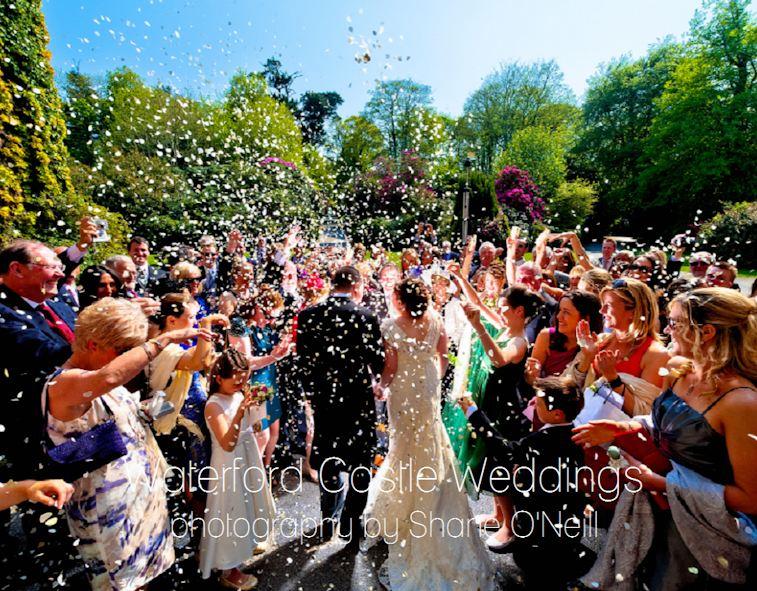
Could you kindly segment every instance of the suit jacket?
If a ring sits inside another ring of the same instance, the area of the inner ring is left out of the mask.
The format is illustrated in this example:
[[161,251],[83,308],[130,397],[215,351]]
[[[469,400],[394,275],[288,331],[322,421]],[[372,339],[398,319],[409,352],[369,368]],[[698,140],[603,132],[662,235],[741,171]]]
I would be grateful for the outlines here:
[[349,298],[332,296],[323,302],[300,312],[297,327],[297,361],[304,390],[311,402],[315,418],[315,433],[312,454],[316,466],[331,456],[342,458],[348,464],[364,465],[372,459],[375,443],[375,405],[372,388],[372,378],[383,370],[384,355],[379,324],[374,314],[352,302]]
[[165,270],[159,267],[151,265],[148,265],[147,270],[147,276],[146,281],[140,283],[139,276],[137,280],[136,291],[140,296],[161,296],[164,291],[164,285],[168,277],[168,275]]
[[[533,481],[529,471],[519,470],[511,482],[499,481],[498,486],[502,488],[509,483],[508,496],[512,496],[516,510],[527,512],[534,519],[536,526],[533,535],[553,542],[558,540],[549,539],[553,530],[544,520],[545,514],[552,523],[564,523],[570,516],[582,521],[586,497],[577,487],[578,468],[583,465],[583,451],[571,440],[573,424],[552,426],[528,434],[519,440],[508,440],[500,434],[481,410],[475,410],[468,419],[478,437],[484,439],[487,452],[487,460],[508,470],[512,476],[516,466],[533,468]],[[532,526],[525,515],[520,515],[522,531],[528,532]],[[545,526],[545,532],[541,527],[543,522]],[[514,526],[518,527],[518,517]]]
[[[31,478],[39,468],[43,422],[40,403],[40,395],[45,378],[57,367],[63,364],[71,355],[71,347],[62,335],[49,326],[41,313],[36,311],[23,299],[5,286],[0,286],[0,348],[4,355],[4,367],[0,372],[0,420],[5,428],[0,434],[0,480]],[[60,318],[73,330],[75,323],[75,314],[67,304],[52,298],[46,302]]]

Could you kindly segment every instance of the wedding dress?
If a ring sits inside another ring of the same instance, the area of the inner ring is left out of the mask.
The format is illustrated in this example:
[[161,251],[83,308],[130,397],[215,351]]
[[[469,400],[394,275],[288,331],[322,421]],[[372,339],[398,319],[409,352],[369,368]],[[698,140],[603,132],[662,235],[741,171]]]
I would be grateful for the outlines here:
[[391,591],[487,591],[496,589],[495,569],[482,542],[472,514],[450,442],[440,416],[440,370],[436,349],[442,326],[441,318],[433,314],[425,338],[416,340],[407,336],[395,319],[387,319],[381,327],[385,341],[399,352],[396,375],[389,387],[388,405],[389,425],[389,452],[371,483],[364,518],[366,536],[370,542],[383,537],[390,553],[384,566]]

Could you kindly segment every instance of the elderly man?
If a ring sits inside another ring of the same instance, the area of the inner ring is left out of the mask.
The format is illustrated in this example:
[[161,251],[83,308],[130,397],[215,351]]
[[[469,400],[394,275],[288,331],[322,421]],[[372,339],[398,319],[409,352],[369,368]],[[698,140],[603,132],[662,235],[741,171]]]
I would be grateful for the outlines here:
[[0,430],[0,465],[0,480],[29,478],[31,470],[38,469],[41,451],[39,435],[41,422],[39,396],[43,378],[56,367],[62,365],[71,354],[75,314],[67,304],[57,299],[59,281],[65,276],[63,264],[53,251],[40,242],[19,239],[5,247],[0,253],[0,347],[5,353],[5,367],[0,373],[0,388],[4,394],[0,399],[0,416],[5,417],[4,430]]
[[116,255],[109,258],[104,261],[104,266],[115,274],[121,282],[123,295],[130,298],[136,297],[137,289],[137,270],[131,258],[125,255]]
[[[478,251],[478,264],[474,263],[471,268],[470,275],[471,280],[481,271],[485,271],[491,264],[494,260],[502,254],[503,249],[495,247],[495,245],[491,242],[486,241],[481,244]],[[515,263],[519,265],[523,263]]]
[[442,242],[441,260],[447,262],[452,261],[454,262],[459,261],[460,257],[459,253],[452,250],[452,246],[450,241],[446,240]]

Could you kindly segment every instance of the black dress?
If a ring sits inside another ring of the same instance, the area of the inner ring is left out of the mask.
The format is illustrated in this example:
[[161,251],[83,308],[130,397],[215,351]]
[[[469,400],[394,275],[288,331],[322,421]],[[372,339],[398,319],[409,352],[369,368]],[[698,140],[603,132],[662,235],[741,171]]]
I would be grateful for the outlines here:
[[[488,418],[499,434],[509,440],[519,440],[529,432],[529,422],[523,414],[525,406],[519,391],[519,386],[522,382],[527,354],[520,362],[507,364],[500,367],[494,367],[492,372],[487,381],[482,402],[479,408]],[[501,468],[489,449],[486,449],[486,462],[482,462],[477,468],[484,474],[481,480],[481,490],[497,494],[490,485],[490,479],[505,476],[505,471]]]
[[732,390],[725,392],[700,413],[691,407],[669,387],[654,401],[652,412],[655,444],[667,458],[693,470],[718,484],[729,484],[733,482],[733,473],[728,454],[724,436],[714,430],[704,416]]

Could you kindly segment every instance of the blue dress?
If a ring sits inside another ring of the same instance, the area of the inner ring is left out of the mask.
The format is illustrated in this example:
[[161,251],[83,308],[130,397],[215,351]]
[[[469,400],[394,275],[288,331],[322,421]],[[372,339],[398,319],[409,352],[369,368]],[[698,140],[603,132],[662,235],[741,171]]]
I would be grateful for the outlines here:
[[[277,386],[276,364],[274,363],[251,373],[250,383],[264,384],[275,394],[267,403],[267,415],[262,421],[262,428],[265,429],[282,416],[282,408]],[[252,355],[257,357],[270,354],[275,346],[279,341],[278,333],[271,328],[267,326],[262,328],[254,327],[248,328],[252,351]]]

